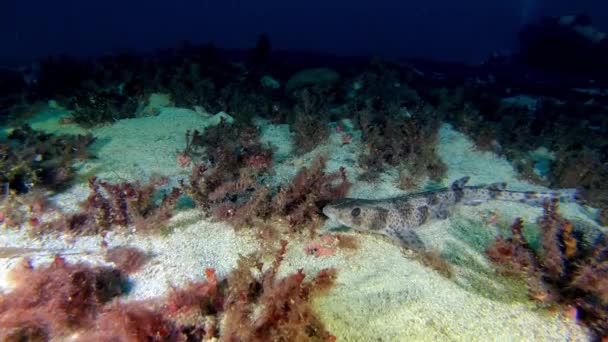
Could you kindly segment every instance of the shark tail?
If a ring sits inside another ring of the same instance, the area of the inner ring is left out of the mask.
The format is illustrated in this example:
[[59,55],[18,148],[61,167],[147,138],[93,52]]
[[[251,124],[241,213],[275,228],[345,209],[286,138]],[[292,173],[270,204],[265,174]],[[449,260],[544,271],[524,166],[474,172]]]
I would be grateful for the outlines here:
[[561,189],[559,190],[543,192],[527,191],[508,191],[506,190],[500,191],[494,195],[494,199],[508,201],[514,201],[531,205],[539,206],[544,204],[546,201],[557,200],[562,203],[577,202],[580,200],[577,189]]
[[477,205],[492,200],[498,200],[525,203],[530,205],[541,206],[547,201],[556,199],[561,202],[580,202],[580,197],[577,189],[563,189],[552,191],[543,192],[529,191],[514,191],[506,190],[507,183],[502,182],[476,186],[465,186],[470,177],[464,177],[452,183],[451,188],[453,191],[462,193],[462,202],[467,205]]

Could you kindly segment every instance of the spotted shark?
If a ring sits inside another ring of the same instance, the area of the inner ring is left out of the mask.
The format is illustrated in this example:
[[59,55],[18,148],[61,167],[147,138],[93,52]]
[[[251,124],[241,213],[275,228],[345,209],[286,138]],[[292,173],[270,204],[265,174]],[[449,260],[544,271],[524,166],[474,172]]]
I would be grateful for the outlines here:
[[511,191],[506,189],[507,183],[495,183],[487,185],[467,186],[470,177],[464,177],[453,182],[450,187],[392,198],[376,200],[347,198],[323,207],[323,212],[328,218],[357,231],[373,233],[385,235],[407,248],[414,250],[425,250],[424,244],[416,232],[418,228],[431,221],[446,219],[457,205],[475,206],[493,200],[508,201],[526,203],[532,205],[539,205],[548,200],[556,199],[563,202],[577,201],[577,194],[575,189],[569,189],[547,192],[521,191]]

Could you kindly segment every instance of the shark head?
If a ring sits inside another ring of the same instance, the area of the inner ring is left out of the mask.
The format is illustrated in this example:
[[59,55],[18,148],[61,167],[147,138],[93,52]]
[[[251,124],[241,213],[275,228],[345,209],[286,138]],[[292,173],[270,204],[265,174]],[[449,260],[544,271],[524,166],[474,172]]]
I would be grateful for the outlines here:
[[372,231],[384,228],[386,223],[386,216],[388,211],[380,206],[377,201],[364,200],[358,199],[343,199],[343,200],[327,205],[323,209],[323,214],[330,219],[350,228],[360,231]]

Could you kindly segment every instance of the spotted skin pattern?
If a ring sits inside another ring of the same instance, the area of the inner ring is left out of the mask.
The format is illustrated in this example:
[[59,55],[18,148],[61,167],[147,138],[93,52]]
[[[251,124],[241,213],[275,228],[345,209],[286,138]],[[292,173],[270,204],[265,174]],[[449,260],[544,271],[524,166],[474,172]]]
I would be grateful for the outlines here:
[[327,217],[358,231],[385,235],[408,248],[415,250],[425,250],[424,244],[416,232],[417,228],[430,221],[446,219],[456,205],[477,205],[491,200],[514,201],[538,206],[547,200],[556,198],[562,201],[571,201],[576,200],[576,191],[571,189],[549,192],[513,191],[506,190],[506,183],[496,183],[488,185],[474,186],[465,186],[470,177],[465,177],[457,180],[448,188],[382,200],[372,200],[348,198],[324,207],[323,212]]

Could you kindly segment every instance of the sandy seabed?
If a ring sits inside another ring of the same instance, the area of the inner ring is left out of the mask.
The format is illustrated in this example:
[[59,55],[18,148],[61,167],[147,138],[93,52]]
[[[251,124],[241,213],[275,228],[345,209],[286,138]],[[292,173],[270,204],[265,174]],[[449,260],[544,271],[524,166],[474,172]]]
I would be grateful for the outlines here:
[[[525,299],[525,289],[495,275],[483,252],[497,231],[497,227],[483,224],[482,216],[488,212],[499,213],[501,224],[507,225],[517,217],[523,217],[526,222],[534,222],[543,210],[517,203],[493,203],[459,208],[449,219],[428,224],[420,230],[421,239],[455,265],[456,277],[448,280],[433,270],[424,266],[410,253],[381,237],[346,232],[358,238],[359,247],[356,251],[342,250],[333,256],[315,257],[304,252],[305,241],[291,241],[279,273],[288,274],[302,268],[308,276],[324,268],[331,267],[338,269],[337,283],[328,294],[315,300],[315,307],[328,329],[341,341],[589,341],[587,330],[562,313],[549,314]],[[211,221],[195,210],[183,210],[171,220],[172,233],[165,235],[111,233],[105,238],[110,246],[131,245],[152,253],[153,257],[144,269],[131,277],[134,286],[125,300],[149,298],[162,295],[173,286],[183,285],[191,280],[204,278],[204,268],[214,268],[219,277],[224,277],[234,268],[239,257],[255,251],[260,245],[248,231],[236,232],[226,224]],[[226,113],[211,115],[190,109],[162,107],[158,116],[127,119],[89,130],[97,139],[93,147],[96,159],[79,165],[81,173],[92,173],[110,181],[146,179],[155,174],[167,176],[174,182],[189,175],[189,170],[177,167],[174,154],[185,147],[185,129],[200,129],[218,123],[221,117],[232,120]],[[440,130],[439,154],[449,169],[444,185],[463,176],[470,176],[472,184],[506,181],[509,189],[544,190],[519,180],[510,164],[492,153],[476,151],[469,140],[446,124]],[[276,147],[274,182],[285,182],[319,153],[327,155],[329,172],[345,166],[352,180],[362,171],[355,166],[361,133],[352,130],[352,144],[343,145],[339,133],[333,133],[327,143],[300,157],[291,156],[289,129],[286,125],[271,125],[259,119],[264,141]],[[53,235],[34,240],[21,231],[3,230],[0,236],[0,246],[33,247],[62,252],[68,261],[85,261],[95,264],[104,264],[100,254],[101,237],[71,238]],[[388,169],[377,184],[356,182],[349,197],[380,198],[404,194],[394,184],[398,173]],[[85,132],[74,126],[58,124],[59,118],[67,113],[60,110],[49,110],[29,120],[33,128],[53,132]],[[53,201],[63,210],[73,210],[88,193],[87,185],[81,184],[53,197]],[[593,224],[592,211],[574,203],[561,206],[563,216]],[[5,274],[17,263],[18,259],[0,259],[0,289],[10,289]],[[34,265],[49,262],[54,254],[49,252],[31,256]],[[348,130],[350,122],[340,122]],[[332,228],[330,222],[324,229]]]

